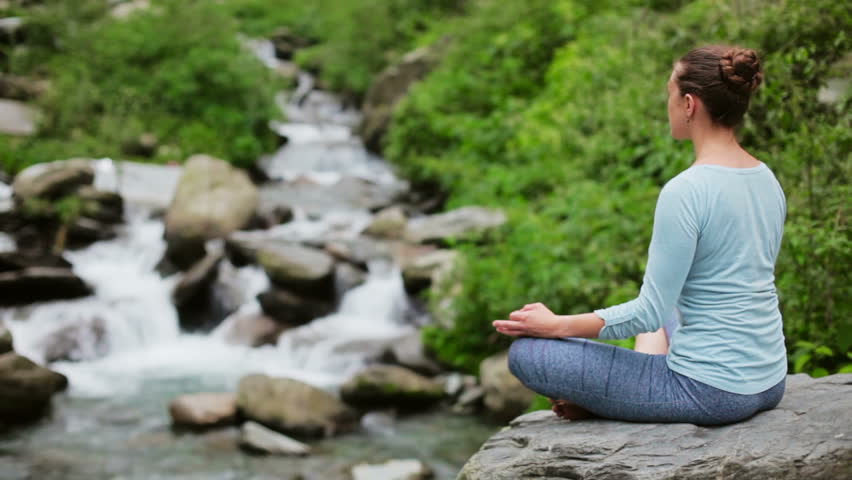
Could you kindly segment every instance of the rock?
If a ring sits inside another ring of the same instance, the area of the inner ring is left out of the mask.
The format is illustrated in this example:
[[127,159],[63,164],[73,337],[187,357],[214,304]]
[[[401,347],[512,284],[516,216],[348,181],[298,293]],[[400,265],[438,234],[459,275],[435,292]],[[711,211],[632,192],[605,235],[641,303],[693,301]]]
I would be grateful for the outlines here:
[[367,276],[367,272],[351,264],[344,262],[340,262],[335,265],[335,271],[334,275],[335,283],[335,292],[337,299],[341,298],[348,291],[361,285],[366,282]]
[[224,257],[224,252],[220,251],[212,251],[194,265],[183,275],[178,283],[174,288],[172,294],[172,299],[176,306],[180,307],[189,304],[203,289],[209,289],[216,276],[219,264]]
[[275,54],[277,58],[284,60],[291,60],[295,52],[299,49],[309,46],[312,43],[307,39],[297,35],[286,27],[280,27],[274,31],[270,37],[275,49]]
[[284,433],[307,437],[327,436],[352,430],[357,421],[355,413],[340,401],[329,393],[299,381],[287,378],[275,378],[264,375],[248,375],[239,381],[237,405],[241,413],[247,418]]
[[67,386],[67,380],[65,376],[39,366],[30,360],[13,352],[0,355],[0,426],[25,422],[38,418],[47,408],[54,393],[64,390]]
[[187,427],[197,429],[216,427],[235,423],[237,410],[236,395],[232,393],[197,393],[180,395],[169,404],[169,411],[174,425],[180,427]]
[[0,42],[5,43],[16,43],[22,41],[26,25],[24,19],[20,17],[6,17],[4,18],[0,18]]
[[836,375],[816,379],[801,374],[788,376],[786,396],[775,410],[763,412],[744,422],[720,427],[702,427],[689,424],[644,424],[604,420],[564,421],[549,411],[534,412],[515,419],[510,428],[491,437],[463,468],[458,480],[505,480],[521,478],[587,478],[636,480],[665,479],[691,480],[714,478],[745,480],[782,480],[807,478],[813,480],[850,478],[852,468],[852,374]]
[[402,186],[379,184],[355,177],[344,176],[336,184],[326,185],[303,181],[273,182],[261,186],[258,215],[264,218],[279,208],[298,209],[311,216],[319,216],[334,211],[368,210],[373,211],[389,206],[402,196],[403,190]]
[[1,319],[0,322],[0,355],[13,351],[13,340],[11,332],[7,329]]
[[77,298],[89,295],[93,292],[89,286],[69,269],[45,267],[30,267],[19,271],[0,273],[0,305],[22,304],[59,299]]
[[366,368],[347,381],[341,388],[341,397],[347,403],[360,408],[371,409],[391,406],[403,408],[417,408],[427,406],[443,398],[444,393],[441,385],[429,379],[402,367],[389,365],[375,365]]
[[121,146],[122,153],[128,155],[146,157],[153,157],[158,149],[159,142],[156,136],[152,133],[143,133],[137,137],[123,142]]
[[391,247],[385,242],[367,237],[362,236],[351,239],[341,239],[331,241],[325,244],[324,251],[336,259],[351,263],[361,268],[366,269],[368,264],[371,260],[384,259],[389,259],[393,257],[393,252]]
[[6,74],[0,74],[0,98],[24,101],[34,99],[45,93],[49,87],[49,82],[45,80]]
[[506,216],[502,211],[480,207],[465,207],[443,213],[416,218],[409,220],[404,235],[405,240],[413,243],[442,242],[450,238],[469,238],[503,225],[506,221]]
[[438,284],[444,276],[451,272],[454,265],[458,257],[458,252],[451,250],[442,249],[433,251],[414,258],[402,266],[402,275],[406,291],[411,294],[415,294],[434,284]]
[[90,218],[79,217],[68,227],[66,248],[81,248],[97,241],[111,239],[116,237],[116,232],[110,227]]
[[92,184],[94,180],[94,170],[89,159],[76,158],[68,160],[58,161],[33,165],[20,172],[14,179],[13,187],[16,198],[20,201],[34,198],[55,199],[74,192],[83,186]]
[[37,130],[36,124],[38,116],[38,111],[33,107],[25,103],[14,100],[0,99],[0,134],[14,135],[19,136],[31,136],[35,134]]
[[91,186],[81,186],[76,193],[84,204],[85,216],[99,222],[110,224],[120,223],[123,221],[124,209],[124,201],[120,194],[111,191],[99,190]]
[[389,363],[394,363],[412,370],[424,375],[435,375],[439,373],[443,370],[437,362],[428,355],[422,341],[422,335],[420,331],[416,331],[393,342],[383,356],[383,360]]
[[391,460],[382,464],[368,464],[364,463],[353,466],[351,472],[352,480],[428,480],[433,478],[433,473],[431,469],[420,461],[415,459],[407,459],[403,460]]
[[363,106],[363,119],[358,129],[358,133],[364,140],[367,147],[374,152],[380,153],[382,139],[389,125],[393,110],[396,105],[405,95],[412,84],[425,77],[437,63],[442,49],[446,42],[442,41],[435,45],[427,47],[422,47],[405,55],[400,62],[387,68],[376,77],[367,92]]
[[231,323],[223,328],[222,337],[228,344],[255,347],[270,344],[275,344],[280,334],[287,330],[288,326],[278,322],[268,316],[261,314],[249,314],[236,316]]
[[387,238],[401,238],[404,232],[408,220],[402,208],[398,206],[393,206],[382,210],[376,214],[369,226],[365,229],[364,233],[373,236]]
[[150,4],[149,0],[131,0],[131,1],[118,4],[111,9],[111,16],[116,19],[120,20],[124,20],[128,18],[136,12],[148,10],[150,8]]
[[187,161],[172,202],[167,211],[165,222],[165,235],[168,245],[167,257],[180,268],[187,268],[203,256],[205,240],[224,237],[246,225],[252,218],[257,206],[258,196],[256,187],[252,184],[246,173],[235,168],[223,161],[206,155],[191,156]]
[[480,365],[480,379],[481,385],[485,392],[484,403],[487,410],[498,420],[506,421],[524,412],[530,405],[536,394],[527,388],[508,370],[508,352],[503,352],[487,358]]
[[334,261],[332,257],[321,250],[310,248],[295,244],[278,244],[264,246],[257,250],[257,260],[263,267],[272,282],[278,285],[292,290],[298,293],[303,293],[320,298],[333,298],[334,292]]
[[242,447],[255,452],[286,455],[302,456],[310,454],[310,447],[307,445],[269,429],[255,422],[249,421],[243,424],[241,429],[240,444]]
[[43,352],[43,361],[48,363],[56,361],[80,361],[91,360],[105,356],[108,352],[108,346],[106,342],[106,322],[101,316],[91,316],[72,323],[67,324],[45,334],[38,343],[38,350]]
[[329,299],[317,299],[298,295],[286,290],[273,288],[262,293],[257,297],[263,311],[278,323],[288,327],[294,327],[306,324],[317,318],[330,314],[334,310],[334,306]]
[[34,252],[20,251],[15,252],[0,252],[0,272],[18,271],[31,267],[50,267],[70,269],[71,263],[61,256],[49,253],[43,253],[35,254]]

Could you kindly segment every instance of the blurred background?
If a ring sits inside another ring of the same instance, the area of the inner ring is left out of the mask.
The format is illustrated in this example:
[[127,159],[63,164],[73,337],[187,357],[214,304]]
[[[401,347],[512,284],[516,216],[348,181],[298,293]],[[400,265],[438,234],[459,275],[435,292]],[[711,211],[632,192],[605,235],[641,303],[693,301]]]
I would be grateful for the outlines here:
[[670,139],[666,114],[666,83],[674,61],[696,45],[722,43],[752,47],[761,53],[766,78],[739,133],[743,146],[773,169],[787,194],[789,216],[776,272],[791,370],[816,376],[852,371],[852,247],[849,236],[852,54],[852,10],[848,2],[763,0],[313,0],[0,0],[0,476],[4,479],[332,479],[453,478],[462,465],[505,422],[526,410],[549,407],[508,375],[504,353],[511,339],[495,334],[490,322],[537,300],[560,314],[585,312],[634,298],[641,284],[656,198],[662,185],[693,162],[691,145]]

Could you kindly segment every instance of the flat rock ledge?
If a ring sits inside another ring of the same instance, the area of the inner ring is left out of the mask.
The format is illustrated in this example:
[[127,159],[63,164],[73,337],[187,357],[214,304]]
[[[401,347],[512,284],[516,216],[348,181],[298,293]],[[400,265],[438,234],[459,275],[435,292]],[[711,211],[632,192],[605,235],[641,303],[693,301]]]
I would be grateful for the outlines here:
[[689,480],[693,479],[780,480],[794,479],[831,480],[852,477],[852,374],[841,374],[815,379],[803,374],[788,376],[786,395],[777,409],[761,413],[744,422],[720,427],[701,427],[689,424],[644,424],[602,420],[564,421],[549,411],[535,412],[516,418],[508,428],[491,437],[463,468],[457,480],[582,479],[609,480]]

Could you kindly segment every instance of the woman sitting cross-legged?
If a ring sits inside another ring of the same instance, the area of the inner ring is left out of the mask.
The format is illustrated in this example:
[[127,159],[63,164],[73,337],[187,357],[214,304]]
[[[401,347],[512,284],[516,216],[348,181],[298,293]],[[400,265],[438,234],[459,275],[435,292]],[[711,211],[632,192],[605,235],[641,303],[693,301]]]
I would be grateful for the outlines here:
[[[553,399],[555,412],[570,419],[589,415],[638,422],[684,422],[705,425],[731,424],[778,405],[784,393],[787,363],[782,324],[774,282],[774,268],[782,238],[786,209],[785,196],[771,169],[741,148],[733,132],[747,110],[750,97],[762,81],[761,63],[753,50],[732,47],[710,46],[691,51],[675,63],[668,85],[668,115],[673,138],[693,141],[696,161],[664,186],[658,198],[646,270],[639,296],[628,302],[580,315],[556,315],[540,303],[530,304],[493,323],[499,333],[521,337],[510,346],[509,368],[528,388]],[[585,338],[620,339],[637,335],[636,351],[590,341]]]

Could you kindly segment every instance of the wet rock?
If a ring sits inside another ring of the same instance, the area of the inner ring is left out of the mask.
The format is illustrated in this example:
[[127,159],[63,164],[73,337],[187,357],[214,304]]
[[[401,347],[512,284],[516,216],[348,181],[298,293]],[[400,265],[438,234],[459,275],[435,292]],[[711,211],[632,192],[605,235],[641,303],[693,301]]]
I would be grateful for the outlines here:
[[23,18],[19,17],[6,17],[4,18],[0,18],[0,42],[5,43],[18,43],[24,39],[26,24]]
[[392,258],[393,252],[390,245],[385,242],[367,237],[361,236],[351,239],[341,239],[328,242],[324,246],[324,251],[335,258],[355,265],[363,269],[367,269],[367,264],[372,260]]
[[309,446],[265,427],[255,422],[249,421],[243,424],[241,430],[240,445],[247,450],[254,452],[285,455],[300,456],[309,455],[311,450]]
[[39,366],[30,360],[13,352],[0,355],[0,426],[20,423],[36,419],[45,412],[49,406],[52,395],[67,388],[67,380],[65,376]]
[[458,478],[462,480],[512,480],[520,478],[588,478],[636,480],[653,479],[694,480],[712,478],[747,480],[789,480],[805,478],[817,480],[848,478],[852,472],[852,415],[852,374],[836,375],[816,379],[801,374],[788,377],[785,397],[776,409],[760,413],[747,421],[722,427],[702,427],[689,424],[646,424],[604,420],[564,421],[549,411],[534,412],[515,419],[507,429],[491,437],[467,463]]
[[237,406],[235,393],[195,393],[178,396],[169,404],[169,411],[174,426],[196,429],[201,429],[233,424],[236,420]]
[[438,383],[403,367],[388,365],[373,365],[358,373],[341,387],[341,395],[344,401],[354,406],[365,409],[392,406],[406,409],[424,407],[439,401],[444,395],[442,386]]
[[401,238],[404,232],[408,220],[403,209],[398,206],[392,206],[378,212],[370,224],[363,233],[373,236],[387,238]]
[[403,98],[412,84],[425,77],[437,63],[440,57],[440,52],[446,42],[440,42],[434,46],[422,47],[405,55],[399,63],[390,66],[378,75],[371,85],[366,95],[363,107],[363,119],[358,130],[359,135],[363,138],[366,145],[371,151],[380,153],[382,140],[388,128],[393,110],[399,100]]
[[111,191],[99,190],[91,186],[82,186],[77,190],[76,194],[84,204],[84,208],[85,216],[99,222],[110,224],[115,224],[123,222],[124,208],[124,201],[120,194]]
[[275,54],[277,58],[284,60],[291,60],[297,50],[308,46],[312,43],[307,39],[296,34],[287,27],[280,27],[274,31],[270,37],[275,49]]
[[118,235],[111,227],[90,218],[80,217],[68,227],[66,248],[81,248],[97,241],[105,240],[114,238]]
[[7,329],[4,323],[0,319],[0,355],[13,351],[13,340],[11,332]]
[[49,86],[49,82],[45,80],[5,74],[0,74],[0,98],[12,99],[22,101],[30,100],[40,96],[48,90]]
[[13,185],[15,197],[20,201],[36,198],[51,200],[75,192],[81,187],[92,184],[94,180],[94,170],[89,159],[76,158],[67,160],[44,163],[33,165],[20,172],[15,178]]
[[264,312],[278,323],[288,327],[294,327],[306,324],[317,318],[330,314],[335,307],[329,299],[320,299],[298,295],[283,289],[274,288],[258,295],[258,300]]
[[393,363],[407,368],[424,375],[435,375],[439,373],[443,370],[438,363],[429,356],[422,342],[422,335],[420,331],[416,331],[393,342],[383,356],[383,360],[387,363]]
[[363,284],[367,278],[367,272],[351,264],[344,262],[340,262],[335,265],[335,272],[334,276],[335,282],[335,292],[338,299],[342,297],[346,292]]
[[465,207],[443,213],[416,218],[409,220],[404,235],[405,240],[414,243],[443,242],[450,238],[471,238],[502,225],[506,222],[506,216],[502,211],[481,207]]
[[257,190],[246,174],[223,161],[206,155],[193,155],[187,161],[172,202],[167,211],[165,222],[165,235],[168,245],[167,258],[181,269],[187,268],[203,256],[204,248],[203,244],[207,239],[223,238],[246,225],[253,217],[257,204]]
[[159,145],[159,142],[156,136],[152,133],[143,133],[137,137],[126,141],[122,143],[121,148],[122,152],[128,155],[144,157],[153,157],[155,154]]
[[229,325],[227,325],[222,333],[222,338],[228,343],[234,345],[242,345],[252,347],[257,347],[269,344],[275,344],[280,334],[287,330],[288,326],[276,321],[267,315],[259,314],[238,315]]
[[114,6],[111,10],[111,16],[116,19],[121,20],[125,20],[135,13],[147,10],[150,8],[150,4],[149,0],[132,0],[130,1],[121,3]]
[[318,298],[334,298],[334,259],[324,251],[295,244],[277,244],[263,246],[257,250],[257,259],[266,272],[272,282],[277,285]]
[[534,398],[535,394],[521,383],[508,369],[508,352],[503,352],[487,358],[480,364],[480,381],[485,393],[484,404],[486,408],[492,416],[501,421],[507,421],[525,411],[530,405]]
[[212,251],[194,265],[183,275],[178,283],[174,288],[172,295],[173,302],[179,307],[190,304],[202,290],[209,289],[216,277],[218,271],[218,267],[224,256],[224,252],[220,251]]
[[0,272],[18,271],[31,267],[49,267],[70,269],[71,263],[61,256],[49,253],[39,253],[24,251],[18,251],[14,252],[0,252]]
[[280,208],[299,209],[312,216],[318,216],[333,211],[369,210],[374,211],[391,205],[404,193],[400,186],[378,184],[357,177],[342,177],[336,184],[326,185],[303,181],[269,183],[261,187],[260,192],[259,216],[266,217],[270,212]]
[[45,267],[30,267],[22,270],[0,273],[0,304],[7,305],[22,304],[59,299],[75,298],[89,295],[93,292],[89,286],[69,269]]
[[245,417],[281,432],[298,436],[316,437],[327,436],[352,430],[356,424],[357,420],[355,413],[334,396],[324,391],[299,381],[287,378],[275,378],[264,375],[250,375],[241,379],[239,384],[237,404],[240,411]]
[[433,284],[438,284],[444,276],[448,274],[452,269],[458,257],[457,251],[443,249],[434,251],[415,257],[403,265],[402,275],[406,291],[411,294],[415,294],[429,287]]
[[38,343],[38,350],[43,352],[43,360],[48,363],[56,361],[80,361],[91,360],[105,356],[108,352],[108,347],[106,343],[106,322],[102,317],[92,316],[60,327],[44,335]]
[[368,464],[364,463],[353,466],[351,472],[352,480],[428,480],[434,478],[432,470],[426,465],[420,461],[415,459],[407,459],[403,460],[391,460],[381,464]]

